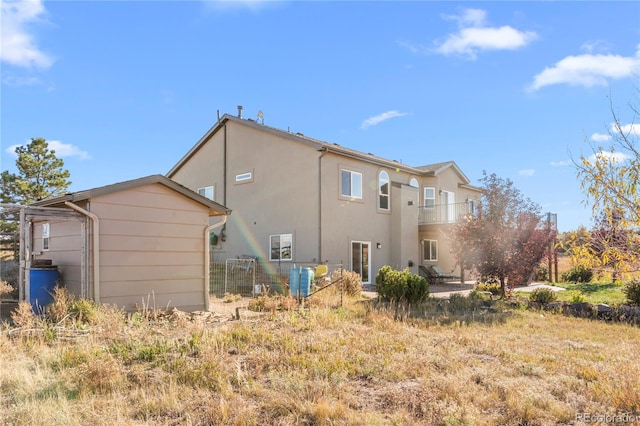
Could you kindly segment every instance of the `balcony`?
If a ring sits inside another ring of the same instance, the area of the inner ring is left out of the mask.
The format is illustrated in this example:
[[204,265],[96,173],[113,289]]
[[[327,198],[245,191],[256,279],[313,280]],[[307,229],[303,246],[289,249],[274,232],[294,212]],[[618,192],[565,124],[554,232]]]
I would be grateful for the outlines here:
[[477,216],[476,204],[465,202],[460,203],[444,204],[428,206],[420,206],[418,210],[419,219],[418,220],[419,225],[445,224],[450,223],[455,223],[468,216]]

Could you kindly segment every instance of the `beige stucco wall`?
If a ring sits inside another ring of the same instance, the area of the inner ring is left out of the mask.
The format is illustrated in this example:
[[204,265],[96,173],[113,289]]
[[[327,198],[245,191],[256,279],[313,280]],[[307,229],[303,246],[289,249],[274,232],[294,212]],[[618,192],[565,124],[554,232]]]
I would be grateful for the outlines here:
[[[342,263],[351,270],[351,241],[370,243],[371,274],[368,281],[373,283],[378,270],[386,264],[399,269],[407,268],[409,259],[416,265],[410,270],[416,273],[421,259],[421,241],[427,231],[434,233],[434,228],[427,230],[418,227],[417,209],[422,203],[423,187],[428,186],[456,192],[456,202],[463,202],[468,195],[466,189],[460,187],[463,178],[450,167],[436,176],[427,177],[409,173],[402,168],[387,167],[331,152],[320,152],[318,146],[266,129],[257,128],[230,120],[207,141],[170,178],[194,190],[215,183],[216,200],[232,210],[225,229],[226,241],[214,248],[214,258],[221,260],[242,255],[250,255],[269,260],[269,235],[293,234],[293,263]],[[340,173],[343,168],[363,174],[363,199],[351,199],[340,196]],[[389,174],[392,183],[390,212],[378,209],[378,175],[383,170]],[[252,172],[252,181],[238,184],[234,180],[236,174]],[[448,265],[445,241],[440,246],[441,259]],[[408,187],[411,177],[419,179],[419,189]],[[409,200],[414,200],[414,206],[409,206]],[[227,158],[226,165],[223,159],[225,151]],[[225,184],[225,167],[228,179]]]

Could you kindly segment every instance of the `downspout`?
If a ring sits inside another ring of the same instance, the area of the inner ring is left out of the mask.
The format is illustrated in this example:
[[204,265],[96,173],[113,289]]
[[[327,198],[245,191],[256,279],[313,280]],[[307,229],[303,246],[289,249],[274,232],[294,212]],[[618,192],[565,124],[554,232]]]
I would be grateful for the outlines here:
[[[223,200],[222,204],[227,207],[227,123],[225,122],[223,130]],[[223,233],[226,229],[226,225],[225,225],[221,233]],[[225,220],[226,223],[226,217]]]
[[100,301],[100,272],[99,239],[100,234],[99,229],[99,220],[96,215],[66,200],[64,204],[76,211],[90,218],[93,224],[92,228],[93,232],[93,278],[94,282],[93,291],[94,301],[97,305]]
[[210,272],[210,233],[215,229],[224,226],[227,220],[228,215],[224,215],[222,221],[216,223],[211,225],[207,226],[204,231],[204,242],[205,248],[204,253],[204,284],[205,306],[205,311],[208,311],[210,303],[209,296]]
[[322,153],[319,157],[318,190],[319,206],[318,213],[319,221],[318,226],[319,234],[318,247],[319,253],[318,262],[321,263],[323,262],[322,253],[322,157],[328,153],[328,148],[323,148]]

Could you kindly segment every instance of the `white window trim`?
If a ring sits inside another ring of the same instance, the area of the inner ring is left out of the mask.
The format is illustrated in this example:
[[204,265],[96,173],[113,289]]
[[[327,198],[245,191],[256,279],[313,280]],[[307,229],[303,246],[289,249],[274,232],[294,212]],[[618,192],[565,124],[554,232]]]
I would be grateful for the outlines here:
[[[269,235],[269,261],[274,262],[281,261],[285,262],[289,262],[293,261],[293,234],[290,233],[286,234],[275,234]],[[282,258],[283,247],[282,243],[283,241],[283,237],[288,237],[291,244],[289,248],[289,258]],[[279,258],[273,258],[272,247],[272,240],[275,236],[279,238]]]
[[[378,208],[383,211],[390,211],[391,207],[390,193],[391,189],[391,185],[390,176],[388,172],[381,170],[378,176]],[[387,187],[387,192],[385,195],[382,191],[383,183],[386,183]],[[382,207],[382,201],[383,196],[387,201],[387,207]],[[383,174],[386,176],[385,181],[387,182],[383,182],[383,177],[382,179]]]
[[[434,209],[436,204],[435,200],[436,198],[436,194],[435,187],[424,187],[423,190],[423,207],[430,210]],[[433,192],[433,197],[428,198],[428,199],[433,200],[433,205],[427,207],[427,190],[432,190]]]
[[50,223],[43,223],[42,226],[42,251],[49,251],[50,249]]
[[[362,200],[363,198],[363,174],[360,172],[345,168],[340,168],[340,196],[344,198]],[[351,195],[344,194],[344,188],[342,184],[342,175],[344,171],[350,174],[350,179],[349,188]],[[360,178],[358,190],[359,190],[359,195],[354,195],[354,176],[359,176]]]
[[[371,274],[371,270],[372,258],[371,251],[372,245],[371,241],[352,240],[350,244],[350,253],[354,243],[360,244],[361,246],[366,245],[368,248],[367,252],[368,252],[367,264],[368,276],[366,280],[362,277],[361,278],[363,284],[370,284],[372,279]],[[354,270],[353,254],[351,252],[350,257],[350,263],[351,271],[355,271]]]
[[[439,246],[438,241],[439,240],[423,239],[425,240],[422,240],[423,247],[422,248],[422,256],[423,261],[438,261]],[[426,259],[425,256],[425,245],[429,243],[429,247],[430,259]],[[435,250],[436,254],[434,259],[433,255],[433,246],[435,243]]]
[[[197,193],[211,200],[215,200],[215,186],[211,186],[201,187],[197,189]],[[209,197],[207,193],[209,189],[210,191],[211,196]]]

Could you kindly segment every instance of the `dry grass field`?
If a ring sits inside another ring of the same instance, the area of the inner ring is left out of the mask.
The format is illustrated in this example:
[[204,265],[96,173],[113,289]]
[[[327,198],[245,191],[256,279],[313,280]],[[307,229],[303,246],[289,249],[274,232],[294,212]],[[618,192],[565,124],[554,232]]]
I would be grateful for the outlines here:
[[116,310],[67,301],[57,304],[56,321],[47,323],[24,312],[13,315],[17,324],[4,324],[0,334],[0,420],[9,425],[460,425],[541,425],[574,424],[581,412],[600,417],[640,413],[640,328],[503,306],[487,309],[470,307],[461,313],[430,303],[411,319],[395,320],[393,310],[364,299],[346,299],[341,307],[338,296],[328,294],[305,309],[276,310],[232,320],[233,305],[220,307],[225,313],[196,315],[150,312],[125,315]]

